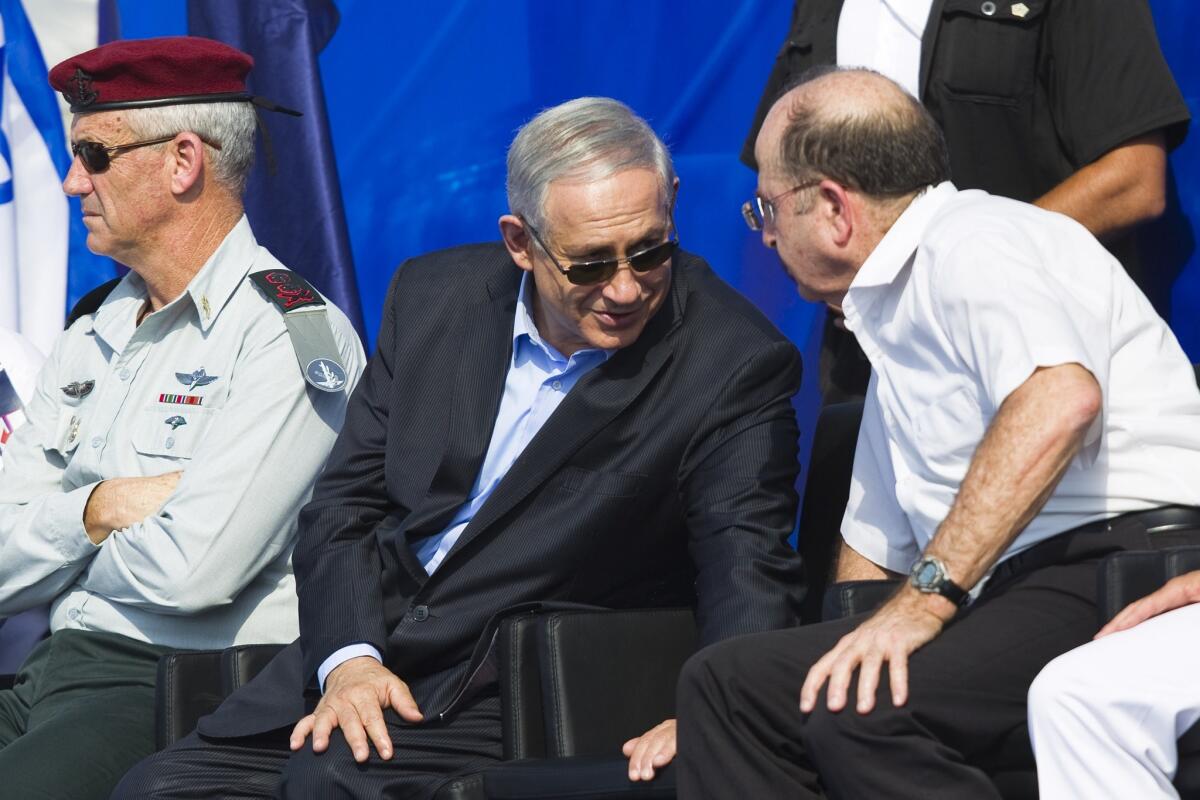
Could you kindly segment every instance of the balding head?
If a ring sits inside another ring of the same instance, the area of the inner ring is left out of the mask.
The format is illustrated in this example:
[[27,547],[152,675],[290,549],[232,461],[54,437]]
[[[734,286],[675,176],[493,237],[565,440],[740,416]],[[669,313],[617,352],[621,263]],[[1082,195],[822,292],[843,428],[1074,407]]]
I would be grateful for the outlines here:
[[862,69],[826,69],[806,75],[774,104],[760,131],[755,150],[760,169],[780,175],[797,184],[827,177],[876,201],[890,201],[949,179],[949,158],[942,133],[928,112],[901,87],[878,73]]

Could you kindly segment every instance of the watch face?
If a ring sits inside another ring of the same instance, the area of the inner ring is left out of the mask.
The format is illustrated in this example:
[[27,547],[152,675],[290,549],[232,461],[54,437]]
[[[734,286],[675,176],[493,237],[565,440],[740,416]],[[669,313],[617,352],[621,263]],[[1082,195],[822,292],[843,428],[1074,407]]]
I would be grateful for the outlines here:
[[936,562],[930,561],[924,561],[918,565],[912,574],[913,583],[918,587],[923,588],[930,588],[936,585],[941,577],[941,572]]

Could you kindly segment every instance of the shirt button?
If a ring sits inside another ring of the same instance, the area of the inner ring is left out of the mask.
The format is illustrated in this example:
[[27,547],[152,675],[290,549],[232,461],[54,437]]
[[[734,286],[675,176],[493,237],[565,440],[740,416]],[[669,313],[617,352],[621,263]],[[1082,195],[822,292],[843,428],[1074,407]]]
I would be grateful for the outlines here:
[[76,621],[80,618],[81,614],[80,610],[76,608],[71,608],[68,613],[68,618],[73,621]]
[[424,621],[428,618],[430,614],[428,606],[424,605],[419,605],[412,609],[412,616],[413,620],[419,622]]
[[552,388],[556,391],[561,391],[562,387],[562,382],[559,380],[554,380],[552,384]]
[[997,8],[996,3],[991,0],[985,0],[980,7],[980,11],[986,16],[993,16],[996,12]]
[[90,443],[93,448],[99,448],[103,443],[103,438],[99,436],[94,436]]
[[124,381],[128,380],[131,374],[130,369],[124,368],[119,371],[118,375],[120,380]]
[[168,449],[172,449],[175,444],[175,440],[173,436],[168,436],[165,442],[165,447]]

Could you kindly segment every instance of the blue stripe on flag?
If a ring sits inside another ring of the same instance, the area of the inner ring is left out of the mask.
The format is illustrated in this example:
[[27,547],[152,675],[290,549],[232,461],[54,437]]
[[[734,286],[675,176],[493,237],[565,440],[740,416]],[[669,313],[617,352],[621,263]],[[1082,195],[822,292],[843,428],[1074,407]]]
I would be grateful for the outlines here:
[[48,72],[33,30],[19,0],[0,0],[0,16],[4,20],[6,66],[10,78],[27,111],[46,144],[61,181],[65,180],[71,161],[64,144],[65,139],[58,104],[47,82]]

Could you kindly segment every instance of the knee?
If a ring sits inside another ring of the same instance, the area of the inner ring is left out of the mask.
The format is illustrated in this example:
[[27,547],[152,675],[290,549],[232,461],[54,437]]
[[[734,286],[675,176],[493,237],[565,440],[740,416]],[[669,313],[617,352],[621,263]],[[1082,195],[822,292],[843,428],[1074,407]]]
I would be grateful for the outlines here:
[[677,688],[677,710],[681,719],[716,710],[725,705],[725,699],[728,693],[737,691],[739,682],[744,679],[745,673],[739,671],[738,664],[739,658],[735,640],[727,640],[707,647],[694,654],[685,664],[679,676]]
[[283,770],[279,791],[279,795],[286,800],[341,798],[354,797],[353,791],[345,783],[348,774],[353,772],[354,761],[340,731],[336,730],[331,734],[329,748],[324,753],[316,753],[308,746],[292,754]]
[[1086,673],[1081,673],[1077,663],[1079,659],[1074,650],[1058,657],[1046,664],[1031,684],[1027,696],[1029,717],[1031,721],[1038,720],[1051,721],[1060,715],[1065,708],[1078,705],[1076,701],[1082,681],[1086,678]]
[[152,800],[159,798],[180,797],[177,773],[168,763],[169,751],[147,757],[137,764],[124,775],[112,793],[110,800]]

